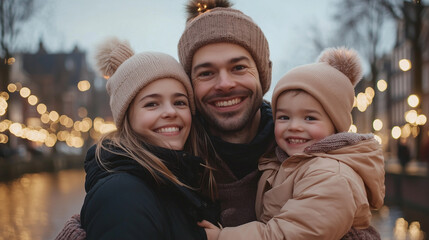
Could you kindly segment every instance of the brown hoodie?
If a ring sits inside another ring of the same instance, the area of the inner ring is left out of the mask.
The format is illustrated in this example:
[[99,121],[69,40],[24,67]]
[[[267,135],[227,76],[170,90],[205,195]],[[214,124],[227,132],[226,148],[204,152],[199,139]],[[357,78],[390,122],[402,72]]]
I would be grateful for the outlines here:
[[219,235],[219,239],[339,239],[347,233],[351,227],[362,229],[369,227],[371,216],[370,209],[376,209],[382,206],[385,193],[384,178],[384,160],[381,147],[371,134],[339,133],[328,137],[306,149],[305,153],[296,154],[288,158],[282,151],[277,151],[277,158],[269,158],[262,162],[259,167],[263,174],[259,182],[256,207],[256,211],[259,222],[252,222],[233,228],[224,228]]

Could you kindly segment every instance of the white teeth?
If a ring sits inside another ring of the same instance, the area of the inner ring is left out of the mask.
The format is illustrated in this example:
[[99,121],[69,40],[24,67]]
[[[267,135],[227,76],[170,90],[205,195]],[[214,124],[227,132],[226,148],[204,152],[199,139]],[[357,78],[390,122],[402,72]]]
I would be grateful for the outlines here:
[[161,128],[155,131],[158,133],[165,133],[178,132],[179,130],[179,128],[177,127],[170,127],[166,128]]
[[289,143],[294,144],[301,144],[307,142],[307,140],[303,139],[294,139],[290,138],[288,139]]
[[241,99],[240,98],[236,98],[231,100],[225,101],[221,101],[215,102],[215,106],[219,107],[223,107],[235,105],[241,102]]

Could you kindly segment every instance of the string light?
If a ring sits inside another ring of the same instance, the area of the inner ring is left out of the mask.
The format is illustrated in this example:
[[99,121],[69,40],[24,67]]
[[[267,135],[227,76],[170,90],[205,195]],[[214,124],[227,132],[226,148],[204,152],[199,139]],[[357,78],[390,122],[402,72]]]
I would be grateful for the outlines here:
[[[79,116],[84,119],[74,122],[73,119],[65,115],[61,115],[55,111],[48,112],[47,106],[42,103],[38,103],[39,99],[36,95],[31,95],[31,90],[27,87],[22,87],[22,83],[10,83],[7,88],[10,93],[18,92],[22,98],[27,98],[28,103],[33,106],[37,104],[36,109],[40,116],[40,122],[44,124],[50,124],[49,128],[45,129],[39,126],[34,126],[30,127],[20,123],[13,122],[7,119],[0,122],[0,143],[6,143],[10,140],[3,132],[8,131],[15,136],[21,138],[26,139],[39,144],[44,144],[48,147],[53,147],[59,142],[65,142],[70,147],[79,148],[83,147],[85,140],[88,136],[88,131],[90,137],[97,140],[102,134],[116,130],[115,124],[98,117],[93,120],[87,117],[87,112],[86,108],[79,108]],[[7,100],[9,99],[9,94],[3,91],[0,95],[0,116],[4,115],[8,106]],[[85,79],[82,84],[84,89],[89,89],[90,85]],[[33,125],[37,125],[37,118],[27,120]],[[71,130],[60,130],[59,125],[65,128]]]

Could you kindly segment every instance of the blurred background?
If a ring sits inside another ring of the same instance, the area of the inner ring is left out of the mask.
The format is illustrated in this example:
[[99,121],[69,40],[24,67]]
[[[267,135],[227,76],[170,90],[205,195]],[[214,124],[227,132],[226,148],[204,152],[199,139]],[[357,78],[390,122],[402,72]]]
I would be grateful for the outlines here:
[[[79,212],[85,195],[83,163],[86,151],[101,135],[115,129],[105,88],[106,80],[94,66],[93,53],[98,43],[111,36],[127,39],[136,52],[147,51],[163,51],[177,58],[177,43],[185,26],[185,0],[138,1],[134,0],[115,1],[111,0],[0,0],[0,239],[54,239],[69,218]],[[231,0],[235,7],[248,15],[261,27],[268,39],[273,63],[272,87],[282,75],[295,66],[313,62],[325,47],[344,46],[355,48],[361,56],[365,74],[364,78],[356,88],[356,98],[351,131],[363,133],[372,132],[383,146],[386,168],[386,189],[385,206],[373,213],[372,225],[376,227],[383,239],[427,239],[429,232],[429,130],[427,120],[429,112],[429,2],[416,0],[332,0],[284,1]],[[272,88],[264,97],[270,101]]]

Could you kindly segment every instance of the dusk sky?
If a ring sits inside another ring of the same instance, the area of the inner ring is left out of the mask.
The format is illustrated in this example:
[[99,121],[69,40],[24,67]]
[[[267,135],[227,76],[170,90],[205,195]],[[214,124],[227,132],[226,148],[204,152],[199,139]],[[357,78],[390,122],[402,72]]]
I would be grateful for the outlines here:
[[[48,52],[64,52],[71,51],[76,45],[82,50],[86,52],[88,63],[93,64],[93,52],[98,43],[111,36],[115,36],[129,41],[135,52],[150,51],[161,51],[171,55],[177,59],[177,43],[184,29],[186,16],[185,9],[186,0],[72,0],[45,0],[47,4],[25,29],[25,33],[18,43],[29,50],[35,51],[38,46],[39,39],[43,39],[45,45]],[[326,38],[335,27],[332,16],[337,9],[335,3],[340,0],[313,0],[301,1],[279,0],[262,1],[256,0],[229,0],[234,4],[233,7],[242,11],[253,19],[261,28],[265,34],[270,45],[271,59],[273,63],[273,76],[271,90],[278,79],[294,66],[313,62],[319,53],[314,50],[311,41],[315,27],[323,34],[322,38]],[[271,91],[266,95],[266,99],[270,98]],[[391,45],[393,41],[385,42]]]

